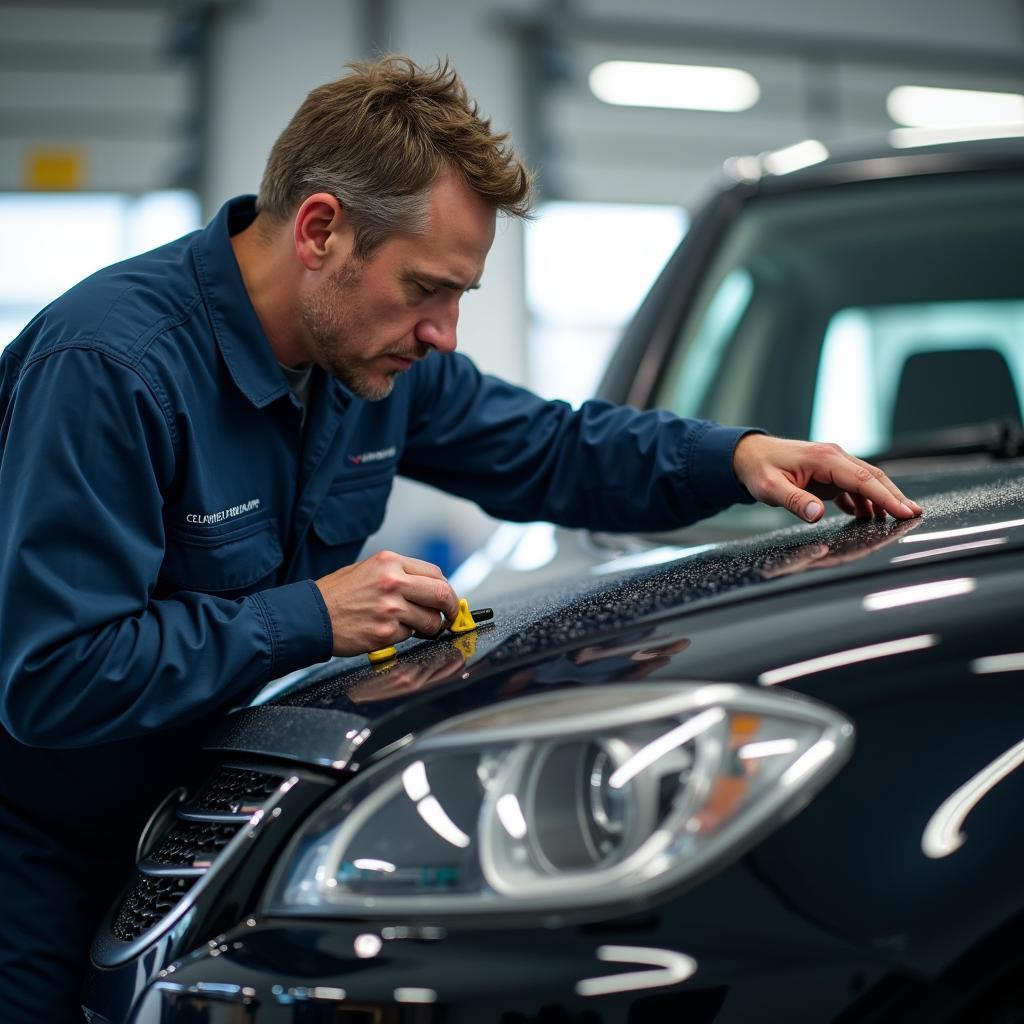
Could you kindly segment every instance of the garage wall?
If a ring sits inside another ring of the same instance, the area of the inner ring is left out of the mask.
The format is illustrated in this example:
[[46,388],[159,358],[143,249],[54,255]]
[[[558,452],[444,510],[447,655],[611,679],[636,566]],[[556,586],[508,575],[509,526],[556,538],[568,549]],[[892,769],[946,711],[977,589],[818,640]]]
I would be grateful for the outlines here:
[[24,0],[20,3],[0,3],[0,191],[47,187],[138,191],[195,184],[199,158],[197,143],[198,66],[197,19],[186,9],[142,3],[129,8]]
[[205,161],[202,190],[206,211],[211,216],[225,199],[237,194],[257,191],[263,166],[275,139],[312,87],[341,76],[346,61],[362,56],[364,43],[359,4],[326,0],[252,0],[212,12],[207,43],[208,80],[204,135]]

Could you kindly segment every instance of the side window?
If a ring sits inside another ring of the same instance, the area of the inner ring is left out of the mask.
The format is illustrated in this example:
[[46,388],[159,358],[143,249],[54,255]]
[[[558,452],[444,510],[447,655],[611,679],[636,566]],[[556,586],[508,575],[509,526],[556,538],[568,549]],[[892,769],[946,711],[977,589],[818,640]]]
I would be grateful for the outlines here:
[[[667,377],[667,386],[661,404],[680,415],[697,415],[719,370],[725,351],[736,332],[738,324],[749,306],[753,290],[753,280],[746,268],[735,268],[726,275],[714,293],[689,349],[684,374],[678,365],[671,367]],[[676,351],[681,355],[685,348],[680,345]]]

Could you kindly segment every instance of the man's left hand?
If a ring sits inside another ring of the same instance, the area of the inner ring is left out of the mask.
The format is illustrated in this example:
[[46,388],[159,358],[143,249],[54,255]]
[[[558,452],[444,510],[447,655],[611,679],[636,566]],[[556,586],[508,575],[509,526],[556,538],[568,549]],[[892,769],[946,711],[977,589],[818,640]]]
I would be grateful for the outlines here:
[[770,505],[784,507],[804,521],[815,522],[825,513],[821,499],[833,500],[841,510],[858,517],[883,517],[888,513],[898,519],[910,519],[923,513],[921,506],[906,497],[882,470],[846,452],[837,444],[781,439],[759,434],[748,434],[740,439],[734,451],[733,466],[736,476],[755,499]]

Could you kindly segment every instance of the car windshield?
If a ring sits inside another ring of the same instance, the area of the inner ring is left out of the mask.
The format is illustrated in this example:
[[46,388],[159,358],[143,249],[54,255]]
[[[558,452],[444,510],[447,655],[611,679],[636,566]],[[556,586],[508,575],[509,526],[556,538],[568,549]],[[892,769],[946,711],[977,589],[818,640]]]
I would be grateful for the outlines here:
[[1020,175],[963,173],[864,182],[751,200],[721,245],[696,295],[659,388],[656,404],[682,415],[760,426],[781,436],[836,441],[856,454],[869,455],[954,427],[995,420],[1020,421],[1024,373],[1024,179]]

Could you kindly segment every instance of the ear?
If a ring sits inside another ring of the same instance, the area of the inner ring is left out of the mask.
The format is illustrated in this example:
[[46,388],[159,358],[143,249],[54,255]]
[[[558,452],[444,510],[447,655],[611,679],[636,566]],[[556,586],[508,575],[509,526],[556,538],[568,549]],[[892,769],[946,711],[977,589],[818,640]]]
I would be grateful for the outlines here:
[[340,253],[344,259],[350,253],[354,242],[354,232],[345,210],[337,199],[329,193],[317,193],[306,198],[298,209],[293,222],[293,241],[297,258],[307,270],[320,270],[333,254]]

